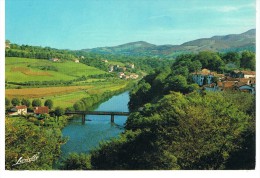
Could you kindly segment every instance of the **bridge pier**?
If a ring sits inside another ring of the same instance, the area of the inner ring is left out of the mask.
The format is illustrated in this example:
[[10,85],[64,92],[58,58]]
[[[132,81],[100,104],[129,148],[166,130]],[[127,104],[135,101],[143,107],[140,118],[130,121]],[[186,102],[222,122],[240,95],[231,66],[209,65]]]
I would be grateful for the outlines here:
[[85,122],[86,118],[85,120],[86,115],[84,113],[82,116],[82,125],[86,124],[85,123]]
[[114,123],[114,116],[115,115],[111,114],[111,123]]

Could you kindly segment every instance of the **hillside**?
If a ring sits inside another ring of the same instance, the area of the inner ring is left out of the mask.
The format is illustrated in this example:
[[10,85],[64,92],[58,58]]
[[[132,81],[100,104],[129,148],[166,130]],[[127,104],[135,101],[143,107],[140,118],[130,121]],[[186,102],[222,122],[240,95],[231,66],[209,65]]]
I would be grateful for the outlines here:
[[192,41],[186,42],[180,45],[156,45],[141,41],[124,44],[112,47],[104,47],[89,49],[83,49],[83,51],[96,53],[103,54],[126,55],[135,56],[160,56],[169,57],[176,56],[181,53],[189,53],[203,51],[208,50],[216,52],[239,51],[248,50],[255,51],[255,44],[256,32],[255,28],[240,34],[231,34],[223,36],[214,36],[210,38],[205,38],[197,39]]
[[5,77],[6,81],[11,82],[16,82],[41,81],[51,81],[56,80],[54,81],[61,80],[66,81],[76,79],[83,76],[103,74],[105,72],[96,68],[83,64],[70,61],[60,62],[54,62],[47,60],[34,59],[24,58],[10,57],[6,57],[5,68]]

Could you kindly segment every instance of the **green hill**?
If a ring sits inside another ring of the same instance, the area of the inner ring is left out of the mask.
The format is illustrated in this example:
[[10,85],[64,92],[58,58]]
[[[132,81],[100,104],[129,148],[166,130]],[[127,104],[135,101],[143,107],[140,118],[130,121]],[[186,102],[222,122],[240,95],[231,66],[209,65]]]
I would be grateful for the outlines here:
[[90,66],[80,63],[76,63],[71,61],[57,62],[53,62],[48,60],[38,59],[21,58],[13,57],[6,57],[5,68],[5,79],[9,82],[17,82],[40,81],[46,81],[61,80],[66,81],[75,79],[80,77],[84,75],[85,76],[102,74],[106,73],[106,72]]
[[255,51],[256,32],[255,28],[248,31],[240,34],[232,34],[221,36],[214,36],[210,38],[203,38],[190,41],[184,43],[180,45],[156,45],[148,43],[143,41],[133,42],[121,45],[110,47],[104,47],[89,49],[83,49],[83,51],[96,53],[101,54],[127,55],[130,56],[150,56],[167,57],[171,57],[186,53],[196,53],[207,50],[215,52],[241,51],[246,50]]

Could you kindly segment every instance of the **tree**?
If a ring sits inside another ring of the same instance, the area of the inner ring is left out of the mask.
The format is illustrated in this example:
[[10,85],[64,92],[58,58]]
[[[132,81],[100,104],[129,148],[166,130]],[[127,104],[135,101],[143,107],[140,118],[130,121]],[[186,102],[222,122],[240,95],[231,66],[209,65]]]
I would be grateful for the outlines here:
[[43,105],[42,104],[40,99],[34,99],[32,102],[32,106],[35,107]]
[[22,99],[21,104],[26,106],[29,107],[30,107],[31,103],[29,99]]
[[6,97],[5,98],[5,105],[7,108],[10,104],[10,100]]
[[229,63],[233,63],[234,64],[238,67],[240,66],[240,57],[238,52],[229,52],[225,53],[222,57],[223,61],[227,64]]
[[64,109],[60,107],[56,107],[54,112],[55,116],[59,116],[58,117],[63,115],[65,112],[65,110]]
[[64,170],[91,170],[91,164],[90,155],[85,154],[81,153],[80,154],[74,153],[70,153],[68,157],[68,158],[65,159],[67,160],[63,160],[62,163],[61,169]]
[[50,109],[54,108],[53,107],[53,101],[51,99],[47,99],[44,104],[44,106],[46,106]]
[[185,91],[187,86],[187,82],[186,77],[185,77],[181,75],[176,75],[178,76],[169,76],[166,80],[165,88],[164,89],[165,93],[169,93],[169,91],[178,91],[183,92]]
[[17,106],[20,105],[20,100],[17,98],[13,98],[11,101],[11,102],[13,106]]
[[255,71],[255,61],[256,63],[255,58],[255,53],[254,53],[250,51],[246,51],[242,52],[241,62],[240,66],[243,68],[251,69],[251,70]]
[[201,70],[202,66],[201,62],[197,60],[196,60],[192,63],[193,71],[195,71],[196,73]]

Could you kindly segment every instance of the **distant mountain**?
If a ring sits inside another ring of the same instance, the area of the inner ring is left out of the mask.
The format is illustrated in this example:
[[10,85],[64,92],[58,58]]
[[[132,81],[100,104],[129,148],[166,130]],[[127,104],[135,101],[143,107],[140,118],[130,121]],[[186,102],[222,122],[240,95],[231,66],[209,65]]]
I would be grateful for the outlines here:
[[241,51],[246,50],[255,51],[256,32],[255,28],[248,31],[240,34],[233,34],[222,36],[214,36],[210,38],[203,38],[187,42],[180,45],[156,45],[148,43],[143,41],[133,42],[112,47],[104,47],[89,49],[84,49],[84,51],[97,53],[102,54],[128,55],[135,56],[157,56],[172,57],[178,55],[182,53],[196,53],[200,51],[204,51],[207,50],[219,52],[236,51]]

